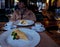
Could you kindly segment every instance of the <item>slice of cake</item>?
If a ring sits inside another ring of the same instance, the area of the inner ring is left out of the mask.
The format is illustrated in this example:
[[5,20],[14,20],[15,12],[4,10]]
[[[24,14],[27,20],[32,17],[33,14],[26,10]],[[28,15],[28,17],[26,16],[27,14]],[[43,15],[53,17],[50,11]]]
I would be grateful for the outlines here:
[[20,20],[20,23],[23,24],[27,24],[27,21],[25,20]]
[[28,40],[28,39],[25,33],[19,30],[20,29],[17,29],[13,30],[13,31],[11,35],[13,36],[13,39],[19,39]]

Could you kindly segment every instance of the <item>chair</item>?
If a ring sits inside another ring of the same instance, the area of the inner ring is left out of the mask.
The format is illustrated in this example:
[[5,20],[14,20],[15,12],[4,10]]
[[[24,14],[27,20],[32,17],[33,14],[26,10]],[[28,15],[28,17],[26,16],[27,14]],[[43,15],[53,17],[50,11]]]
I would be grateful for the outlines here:
[[5,9],[0,9],[0,22],[8,22],[9,20],[5,15]]

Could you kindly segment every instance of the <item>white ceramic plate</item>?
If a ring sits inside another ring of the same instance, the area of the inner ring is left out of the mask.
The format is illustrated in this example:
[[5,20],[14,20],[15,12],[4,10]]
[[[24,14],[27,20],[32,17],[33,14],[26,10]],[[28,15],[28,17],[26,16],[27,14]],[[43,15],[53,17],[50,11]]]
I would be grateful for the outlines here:
[[15,25],[23,26],[27,26],[35,24],[34,23],[34,21],[30,20],[23,20],[26,21],[26,24],[22,24],[20,21],[22,20],[19,20],[15,22],[17,24]]
[[[24,41],[24,42],[20,40],[18,41],[14,41],[10,38],[12,37],[9,37],[12,31],[12,30],[6,32],[6,35],[7,39],[6,39],[8,44],[16,46],[25,47],[30,47],[28,46],[33,47],[35,47],[40,41],[40,36],[36,31],[26,28],[19,28],[19,30],[20,30],[26,34],[27,36],[28,34],[29,40],[28,41]],[[2,37],[4,37],[3,34]],[[22,43],[21,44],[21,42],[22,42]],[[25,42],[26,42],[26,43],[25,44]]]

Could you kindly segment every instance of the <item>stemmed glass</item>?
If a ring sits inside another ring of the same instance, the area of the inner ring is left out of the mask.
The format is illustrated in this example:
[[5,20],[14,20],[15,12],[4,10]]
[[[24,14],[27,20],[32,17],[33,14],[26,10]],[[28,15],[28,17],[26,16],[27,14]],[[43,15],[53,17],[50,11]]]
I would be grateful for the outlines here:
[[41,12],[42,6],[42,2],[37,2],[38,11]]
[[60,21],[58,20],[57,19],[58,30],[57,32],[60,33]]
[[55,18],[57,21],[58,31],[56,32],[60,33],[60,9],[58,9],[56,10],[56,14]]

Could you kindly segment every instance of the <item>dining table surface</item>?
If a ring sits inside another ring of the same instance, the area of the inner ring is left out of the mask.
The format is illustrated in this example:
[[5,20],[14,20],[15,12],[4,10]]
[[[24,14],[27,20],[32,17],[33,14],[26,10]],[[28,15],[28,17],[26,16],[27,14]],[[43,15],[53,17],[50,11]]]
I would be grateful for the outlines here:
[[[45,31],[41,32],[37,32],[40,36],[41,40],[40,41],[35,47],[60,47],[60,45],[56,44],[56,42],[51,38],[47,35]],[[1,35],[5,32],[7,31],[2,29],[7,22],[0,22],[0,35]],[[7,47],[11,47],[9,46],[7,45]],[[39,21],[38,23],[40,23]],[[1,39],[1,38],[0,37],[0,39]],[[37,37],[37,39],[38,39],[38,38]],[[3,41],[2,40],[2,42],[3,42]],[[0,41],[0,43],[1,43],[1,42]]]

